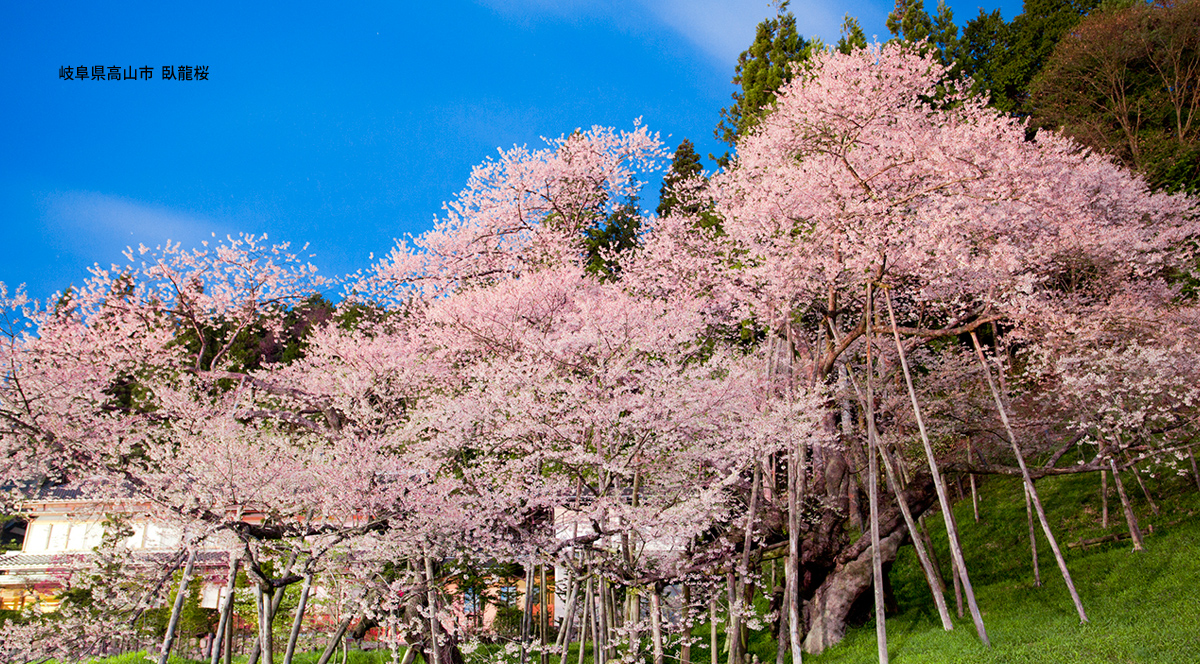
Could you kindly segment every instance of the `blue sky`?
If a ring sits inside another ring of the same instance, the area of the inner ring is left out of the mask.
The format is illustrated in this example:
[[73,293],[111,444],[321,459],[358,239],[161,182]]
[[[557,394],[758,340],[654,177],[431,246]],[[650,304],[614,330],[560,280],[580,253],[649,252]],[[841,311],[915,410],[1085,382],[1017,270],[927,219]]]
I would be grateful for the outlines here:
[[[472,166],[514,143],[540,147],[542,138],[597,124],[629,129],[638,116],[673,148],[683,136],[696,142],[702,154],[724,150],[711,136],[720,108],[728,103],[735,57],[751,43],[756,23],[775,12],[766,0],[449,0],[441,2],[368,2],[336,7],[305,3],[33,3],[5,0],[0,9],[0,283],[25,285],[38,298],[82,280],[88,265],[121,262],[124,247],[173,240],[193,246],[212,234],[267,233],[272,240],[308,244],[323,273],[334,276],[367,267],[392,247],[394,238],[428,229],[443,203],[463,187]],[[791,4],[803,35],[836,42],[843,14],[857,15],[867,34],[885,38],[888,3],[798,0]],[[151,81],[59,81],[60,66],[154,66]],[[1020,11],[1020,2],[951,1],[959,25],[984,9],[1000,8],[1008,20]],[[162,65],[209,66],[209,80],[184,82],[160,80]],[[647,208],[657,205],[657,187],[642,197]]]

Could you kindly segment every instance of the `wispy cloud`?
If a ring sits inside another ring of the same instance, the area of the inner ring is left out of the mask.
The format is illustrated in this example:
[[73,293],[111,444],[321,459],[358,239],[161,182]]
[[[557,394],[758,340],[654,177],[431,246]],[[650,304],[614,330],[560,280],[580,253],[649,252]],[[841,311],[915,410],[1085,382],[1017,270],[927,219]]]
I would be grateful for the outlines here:
[[214,233],[221,237],[231,232],[227,225],[207,216],[174,209],[160,205],[91,191],[72,191],[49,194],[42,199],[43,229],[61,252],[92,262],[109,263],[120,259],[120,253],[125,247],[143,244],[153,247],[170,240],[194,247]]
[[[571,22],[580,20],[601,18],[624,30],[629,30],[648,21],[674,31],[710,58],[715,66],[728,67],[752,42],[757,24],[775,13],[775,5],[765,0],[476,0],[511,20],[526,22],[548,17]],[[816,0],[798,0],[787,7],[797,18],[799,32],[806,37],[818,36],[828,41],[837,40],[844,14],[851,8],[848,4]]]
[[[775,13],[775,7],[764,0],[641,0],[642,4],[661,21],[720,63],[728,66],[752,43],[758,23]],[[844,11],[833,3],[804,0],[790,5],[789,9],[797,18],[798,30],[805,37],[820,36],[828,40],[838,35]]]

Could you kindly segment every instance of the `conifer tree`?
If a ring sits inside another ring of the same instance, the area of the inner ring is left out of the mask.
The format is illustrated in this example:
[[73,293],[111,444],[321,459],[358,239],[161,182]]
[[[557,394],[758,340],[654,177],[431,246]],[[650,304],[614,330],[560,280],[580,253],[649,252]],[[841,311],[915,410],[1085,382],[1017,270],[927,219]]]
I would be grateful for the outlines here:
[[963,70],[974,79],[976,92],[989,91],[995,108],[1011,113],[1029,113],[1029,90],[1031,82],[1044,66],[1058,41],[1078,24],[1085,15],[1099,4],[1096,0],[1026,0],[1023,10],[1011,23],[1004,23],[998,11],[987,14],[982,11],[964,27],[963,38],[965,48]]
[[933,29],[933,22],[924,7],[923,0],[896,0],[895,8],[888,16],[886,25],[890,33],[900,40],[908,42],[915,42],[929,38]]
[[787,9],[789,1],[779,2],[776,17],[759,22],[754,43],[739,56],[733,81],[740,89],[732,95],[733,104],[721,110],[721,120],[714,132],[715,137],[731,145],[736,143],[737,139],[758,123],[763,109],[773,102],[776,91],[793,77],[792,63],[806,61],[820,46],[819,40],[807,40],[798,33],[795,16]]
[[616,278],[619,267],[613,255],[634,248],[638,245],[638,234],[641,228],[641,218],[637,205],[638,199],[635,194],[628,201],[592,227],[585,230],[584,244],[586,260],[584,269],[589,273],[599,276],[603,281]]
[[703,170],[699,154],[695,151],[693,143],[688,139],[684,138],[674,153],[670,169],[664,176],[660,191],[660,202],[656,210],[659,217],[666,216],[684,205],[679,199],[678,192],[674,189],[682,182],[700,176]]
[[837,50],[844,54],[850,54],[854,49],[866,48],[867,44],[865,34],[856,18],[855,18],[846,13],[841,31],[841,36],[836,45]]

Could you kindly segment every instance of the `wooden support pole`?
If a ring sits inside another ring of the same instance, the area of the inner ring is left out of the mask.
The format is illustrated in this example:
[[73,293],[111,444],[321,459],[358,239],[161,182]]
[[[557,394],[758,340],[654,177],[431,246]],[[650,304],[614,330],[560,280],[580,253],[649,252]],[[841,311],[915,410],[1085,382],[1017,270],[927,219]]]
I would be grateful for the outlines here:
[[[953,624],[945,601],[944,590],[939,573],[930,553],[925,544],[925,538],[912,514],[911,510],[903,496],[903,479],[897,471],[896,464],[891,455],[878,439],[877,427],[868,426],[868,437],[875,440],[875,448],[879,450],[889,487],[895,497],[908,529],[933,598],[944,630],[953,631]],[[843,370],[859,401],[865,408],[866,400],[853,373],[843,366]],[[836,342],[840,343],[835,332],[831,332]]]
[[1040,572],[1037,549],[1036,536],[1031,498],[1028,488],[1023,485],[1023,492],[1025,499],[1027,510],[1027,517],[1031,551],[1032,562],[1036,588],[1041,586]]
[[299,634],[301,628],[312,583],[312,573],[306,573],[291,630],[289,634],[289,639],[285,654],[284,664],[291,664],[294,656]]
[[1024,484],[1040,521],[1044,532],[1068,588],[1081,622],[1086,623],[1088,619],[1056,539],[1051,530],[1042,505],[1016,440],[1000,394],[992,378],[976,334],[972,331],[971,336],[977,355],[998,409],[1003,424],[1022,473]]
[[868,443],[868,474],[867,483],[870,520],[870,528],[877,649],[877,656],[880,664],[887,664],[889,660],[886,629],[886,605],[884,596],[882,563],[880,547],[879,508],[878,501],[877,434],[874,421],[874,394],[873,381],[874,367],[872,359],[873,299],[872,285],[869,281],[866,288],[866,300],[864,316],[866,317],[866,358],[867,368],[866,383]]
[[162,645],[158,664],[167,664],[174,641],[183,605],[187,595],[187,587],[190,581],[198,550],[194,547],[190,549],[178,590]]
[[225,600],[221,608],[219,623],[214,639],[214,644],[210,656],[210,664],[219,664],[223,651],[228,649],[224,645],[230,640],[226,635],[231,636],[232,628],[232,619],[234,600],[234,595],[239,559],[234,556],[232,551],[229,552],[230,562],[229,575],[225,589]]
[[986,645],[990,646],[986,631],[968,575],[955,521],[944,481],[937,464],[920,411],[917,397],[899,334],[889,293],[885,290],[885,296],[894,337],[897,345],[899,357],[920,435],[942,511],[944,515],[952,560],[957,565],[969,608],[980,640]]

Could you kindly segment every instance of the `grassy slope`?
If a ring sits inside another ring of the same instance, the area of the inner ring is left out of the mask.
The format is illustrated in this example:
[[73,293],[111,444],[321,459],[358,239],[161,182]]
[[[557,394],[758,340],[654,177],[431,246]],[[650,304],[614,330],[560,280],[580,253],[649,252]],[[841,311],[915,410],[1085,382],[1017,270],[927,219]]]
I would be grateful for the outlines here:
[[[955,621],[955,632],[943,633],[912,547],[904,548],[891,574],[901,613],[888,619],[889,655],[894,664],[957,662],[1047,662],[1064,663],[1155,662],[1200,663],[1200,537],[1200,493],[1181,478],[1147,482],[1164,513],[1154,518],[1131,474],[1124,477],[1130,495],[1146,535],[1146,552],[1133,554],[1129,540],[1069,550],[1065,544],[1125,530],[1125,521],[1110,478],[1110,529],[1100,529],[1098,479],[1096,475],[1040,479],[1038,489],[1091,622],[1081,626],[1061,576],[1039,527],[1038,547],[1043,587],[1034,587],[1024,501],[1018,480],[992,477],[981,490],[981,522],[975,524],[969,498],[956,506],[969,571],[992,645],[990,649],[980,645],[969,617]],[[844,642],[818,657],[806,657],[804,661],[822,664],[875,661],[874,626],[870,623],[850,632]],[[949,558],[941,516],[928,521],[938,557],[946,573]]]

